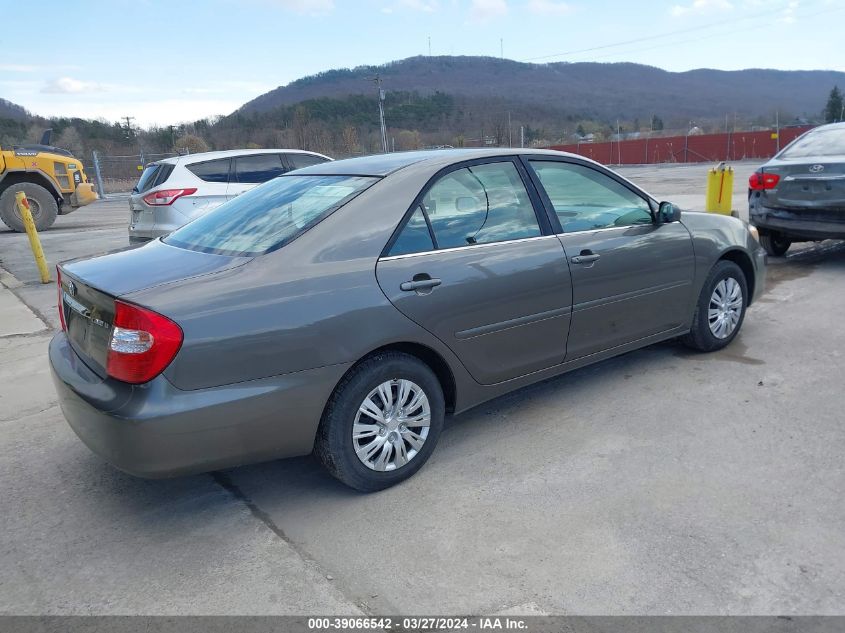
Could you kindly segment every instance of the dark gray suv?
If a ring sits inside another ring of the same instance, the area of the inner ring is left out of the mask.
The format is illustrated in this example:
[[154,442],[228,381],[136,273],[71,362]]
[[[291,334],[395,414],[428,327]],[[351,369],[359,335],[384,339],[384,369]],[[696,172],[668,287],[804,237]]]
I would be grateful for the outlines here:
[[733,217],[680,212],[668,202],[660,203],[622,177],[589,160],[559,152],[520,150],[450,150],[382,155],[320,164],[273,179],[147,246],[59,265],[59,306],[63,328],[50,343],[50,361],[64,416],[82,440],[94,451],[126,471],[143,476],[168,476],[314,452],[335,476],[359,490],[378,490],[416,473],[434,449],[447,412],[457,413],[522,386],[663,340],[679,337],[697,350],[714,351],[730,343],[742,325],[747,306],[763,291],[766,257],[746,225]]

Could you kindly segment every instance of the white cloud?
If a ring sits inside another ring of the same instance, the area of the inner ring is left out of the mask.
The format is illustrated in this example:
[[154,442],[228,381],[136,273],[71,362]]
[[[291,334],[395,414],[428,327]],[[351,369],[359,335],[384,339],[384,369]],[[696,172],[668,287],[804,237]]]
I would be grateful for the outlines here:
[[130,103],[126,102],[109,103],[98,100],[74,100],[70,101],[63,99],[27,100],[25,107],[31,111],[43,116],[79,117],[89,119],[104,119],[108,121],[116,121],[127,115],[135,117],[136,124],[145,127],[156,125],[162,126],[187,122],[216,115],[227,115],[243,105],[244,100],[234,99],[194,99],[186,98],[155,101],[136,100]]
[[672,16],[681,17],[686,15],[712,13],[732,10],[734,8],[732,3],[728,0],[693,0],[692,4],[684,5],[676,5],[672,7],[670,11]]
[[398,0],[381,9],[383,13],[390,14],[400,10],[408,10],[429,13],[435,12],[439,8],[439,4],[438,0]]
[[799,8],[799,2],[796,0],[791,0],[782,11],[780,16],[777,21],[781,23],[788,24],[794,23],[796,19],[795,15],[795,11]]
[[79,70],[81,67],[74,65],[55,65],[49,66],[25,64],[3,63],[5,64],[0,64],[0,71],[23,73],[33,73],[47,71],[55,72],[57,69],[70,70]]
[[79,80],[69,77],[63,77],[51,80],[46,82],[40,92],[54,94],[73,94],[99,92],[103,92],[106,88],[98,83]]
[[306,15],[325,15],[332,12],[335,7],[334,0],[270,0],[270,4],[295,13]]
[[470,10],[470,18],[479,21],[487,21],[507,15],[508,11],[506,0],[472,0]]
[[530,0],[528,3],[528,8],[530,12],[537,14],[551,16],[561,16],[569,14],[573,11],[573,7],[566,2],[551,0]]

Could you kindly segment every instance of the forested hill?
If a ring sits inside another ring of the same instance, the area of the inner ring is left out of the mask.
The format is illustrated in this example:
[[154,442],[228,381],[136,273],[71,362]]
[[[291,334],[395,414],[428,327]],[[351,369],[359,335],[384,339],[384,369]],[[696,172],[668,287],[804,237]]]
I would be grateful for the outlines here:
[[487,57],[410,57],[384,65],[331,70],[297,80],[266,93],[242,106],[240,113],[261,113],[307,100],[326,98],[342,99],[350,95],[375,94],[375,88],[370,78],[379,73],[386,91],[416,93],[424,96],[439,92],[459,97],[488,98],[525,105],[536,104],[548,109],[604,120],[646,118],[657,111],[681,118],[722,117],[728,113],[752,117],[777,110],[793,115],[817,116],[834,84],[845,87],[845,73],[832,71],[790,71],[755,69],[732,71],[701,69],[678,73],[631,63],[566,63],[532,64]]

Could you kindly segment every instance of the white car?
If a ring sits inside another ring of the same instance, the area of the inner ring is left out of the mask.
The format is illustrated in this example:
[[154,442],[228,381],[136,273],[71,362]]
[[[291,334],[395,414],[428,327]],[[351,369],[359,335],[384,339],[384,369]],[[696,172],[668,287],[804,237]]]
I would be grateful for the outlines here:
[[290,149],[268,149],[264,150],[232,150],[201,153],[165,159],[147,165],[130,197],[129,243],[144,242],[169,233],[249,189],[289,171],[329,161],[329,157],[317,153]]

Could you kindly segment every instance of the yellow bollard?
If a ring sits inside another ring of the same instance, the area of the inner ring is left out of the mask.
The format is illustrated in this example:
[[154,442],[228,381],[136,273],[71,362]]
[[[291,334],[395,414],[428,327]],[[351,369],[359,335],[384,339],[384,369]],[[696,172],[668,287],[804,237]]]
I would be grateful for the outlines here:
[[33,218],[29,207],[29,203],[24,192],[16,192],[16,202],[18,210],[23,220],[27,234],[29,238],[31,248],[39,270],[42,283],[50,283],[51,280],[47,264],[37,232]]
[[732,215],[733,169],[722,162],[715,168],[709,170],[707,178],[706,197],[706,201],[705,210],[708,212],[728,215]]

